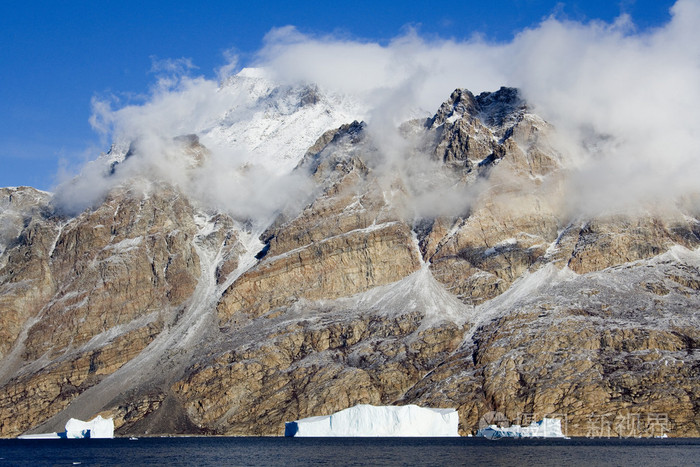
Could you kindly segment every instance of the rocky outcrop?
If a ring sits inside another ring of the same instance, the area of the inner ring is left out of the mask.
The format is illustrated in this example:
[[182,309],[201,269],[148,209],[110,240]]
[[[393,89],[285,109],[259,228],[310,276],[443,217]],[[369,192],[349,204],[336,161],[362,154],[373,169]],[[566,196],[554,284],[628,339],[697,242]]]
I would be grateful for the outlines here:
[[[173,385],[172,389],[184,403],[190,418],[200,429],[220,434],[239,435],[283,435],[284,421],[333,411],[359,403],[390,404],[396,401],[414,384],[446,358],[461,343],[465,327],[459,321],[440,319],[432,323],[425,307],[416,296],[413,287],[424,284],[425,274],[416,273],[401,281],[403,293],[394,298],[395,285],[380,287],[350,299],[341,299],[330,302],[300,302],[280,313],[260,317],[231,332],[224,346],[210,358],[190,368],[187,377]],[[382,307],[387,313],[377,313],[373,308],[388,299],[392,306]],[[259,339],[251,341],[249,335],[259,335]]]
[[32,218],[46,212],[51,198],[49,193],[43,192],[30,187],[16,187],[12,188],[0,188],[0,259],[6,259],[2,254],[8,247],[12,247],[16,240]]
[[580,274],[596,271],[621,264],[649,258],[661,254],[674,245],[680,245],[690,248],[697,248],[700,244],[700,226],[696,220],[676,212],[676,216],[652,217],[640,217],[620,216],[596,219],[567,229],[559,243],[566,251],[568,267]]
[[39,322],[30,328],[25,343],[25,358],[32,361],[50,350],[55,356],[69,346],[78,347],[86,343],[95,336],[116,326],[125,325],[144,315],[178,306],[193,293],[200,271],[198,256],[190,241],[196,230],[193,210],[186,200],[175,191],[164,186],[146,198],[128,190],[118,189],[98,208],[84,213],[67,223],[60,232],[50,261],[53,279],[60,285],[53,300],[42,309]]
[[54,292],[55,288],[48,260],[52,252],[59,222],[49,216],[50,194],[27,187],[0,189],[0,310],[2,318],[0,329],[0,358],[5,358],[30,320]]
[[562,189],[559,180],[560,159],[549,143],[550,126],[536,116],[528,114],[515,90],[503,88],[493,95],[480,95],[477,99],[467,91],[456,91],[431,122],[431,128],[438,133],[437,148],[450,147],[467,132],[480,137],[480,151],[461,146],[456,151],[468,159],[467,169],[476,168],[479,175],[467,177],[467,183],[486,186],[471,203],[468,216],[453,218],[438,218],[428,221],[421,230],[421,245],[423,253],[437,279],[466,303],[478,304],[502,294],[523,273],[543,260],[551,243],[557,239],[559,230],[565,221],[560,204]]
[[[418,269],[420,262],[410,226],[403,222],[395,208],[384,197],[380,183],[360,157],[341,159],[335,152],[339,145],[348,143],[337,135],[332,138],[325,136],[320,141],[329,140],[324,159],[308,159],[311,173],[324,181],[323,192],[310,205],[294,218],[281,221],[265,233],[266,245],[259,255],[261,262],[244,274],[225,291],[217,307],[220,326],[224,327],[232,320],[239,321],[238,314],[256,317],[275,308],[290,306],[298,300],[332,299],[365,291],[375,287],[397,281]],[[347,138],[357,138],[362,126],[352,125],[340,130]]]
[[276,308],[290,305],[299,299],[313,300],[334,298],[359,292],[395,281],[417,269],[419,264],[412,240],[409,227],[399,224],[390,224],[373,229],[369,232],[355,232],[331,238],[279,257],[273,257],[243,276],[228,289],[217,307],[220,324],[224,325],[240,312],[255,317]]
[[115,189],[101,206],[71,219],[34,217],[16,241],[0,274],[7,278],[2,287],[3,330],[8,336],[2,342],[6,356],[3,362],[4,385],[0,393],[0,417],[3,436],[14,435],[64,409],[72,399],[140,353],[177,314],[178,308],[192,295],[200,274],[199,260],[191,240],[196,231],[193,209],[179,192],[166,185],[144,191],[135,187]]
[[0,270],[2,281],[0,288],[0,308],[2,312],[2,325],[0,329],[0,356],[6,357],[34,316],[36,316],[56,290],[49,264],[49,258],[58,226],[53,222],[33,219],[14,242],[14,246],[6,253],[4,265]]
[[163,325],[162,321],[155,321],[121,335],[95,349],[91,349],[61,358],[42,367],[37,372],[31,372],[15,377],[5,384],[0,393],[0,437],[16,436],[66,408],[74,398],[118,369],[141,352],[146,345],[162,330]]
[[[655,262],[581,276],[568,272],[541,274],[542,286],[508,304],[508,314],[477,327],[472,340],[404,396],[404,401],[428,405],[458,405],[464,432],[471,432],[485,414],[500,412],[508,421],[516,422],[524,416],[540,418],[550,413],[565,418],[567,433],[572,436],[638,436],[661,435],[658,424],[663,420],[665,432],[680,436],[698,436],[700,432],[696,411],[697,397],[700,392],[697,346],[700,335],[688,310],[697,296],[675,286],[670,278],[679,267],[667,260],[674,254],[665,254]],[[667,293],[660,299],[657,290],[649,290],[649,280],[661,285]],[[680,267],[689,276],[696,276],[697,270]]]

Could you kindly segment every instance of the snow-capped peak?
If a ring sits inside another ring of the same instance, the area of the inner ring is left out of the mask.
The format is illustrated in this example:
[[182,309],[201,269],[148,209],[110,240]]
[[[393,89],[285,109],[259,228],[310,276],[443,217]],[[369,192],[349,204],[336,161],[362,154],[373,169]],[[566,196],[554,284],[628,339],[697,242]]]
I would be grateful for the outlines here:
[[[190,133],[198,136],[203,146],[213,151],[220,151],[233,157],[243,166],[253,165],[260,166],[275,174],[289,173],[300,161],[309,147],[326,131],[350,122],[363,119],[365,111],[359,103],[350,97],[327,92],[315,85],[306,83],[292,85],[276,83],[264,68],[244,68],[240,72],[224,81],[217,90],[216,100],[226,103],[224,112],[219,105],[213,112],[219,112],[199,121],[207,121],[203,125],[191,129]],[[101,156],[100,161],[110,170],[128,157],[130,142],[116,141],[108,153]],[[168,135],[173,138],[181,135]]]
[[201,132],[202,144],[213,149],[222,148],[240,149],[247,157],[247,163],[260,165],[277,174],[288,173],[297,165],[307,150],[325,131],[353,121],[363,119],[365,111],[360,104],[350,97],[326,92],[313,84],[281,85],[270,80],[263,69],[245,68],[222,86],[220,93],[236,96],[237,105],[229,110],[215,125]]
[[233,77],[244,78],[267,78],[268,74],[266,72],[264,68],[251,67],[247,67],[242,69]]

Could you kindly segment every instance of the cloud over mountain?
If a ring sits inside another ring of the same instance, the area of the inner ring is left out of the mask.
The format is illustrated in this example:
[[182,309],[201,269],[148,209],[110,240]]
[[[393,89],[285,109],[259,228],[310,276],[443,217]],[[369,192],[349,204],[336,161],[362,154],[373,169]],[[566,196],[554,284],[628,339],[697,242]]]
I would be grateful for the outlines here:
[[[596,212],[627,209],[648,202],[672,202],[695,191],[700,162],[697,110],[700,106],[700,34],[696,26],[700,20],[700,4],[691,0],[679,0],[671,9],[671,21],[659,28],[639,32],[629,17],[622,15],[612,24],[594,21],[582,23],[553,16],[517,34],[511,42],[491,43],[477,37],[464,41],[423,37],[413,29],[385,44],[326,36],[304,35],[291,26],[271,30],[252,63],[279,87],[315,83],[325,95],[340,96],[335,103],[353,101],[351,116],[367,120],[369,132],[380,136],[378,146],[387,158],[395,158],[390,152],[401,148],[395,128],[408,118],[432,114],[455,88],[467,88],[476,93],[511,86],[520,88],[531,109],[558,128],[557,150],[570,162],[569,208],[575,211]],[[260,183],[273,177],[287,177],[265,169],[249,171],[252,183],[240,183],[235,191],[216,181],[256,163],[246,147],[214,148],[210,161],[216,168],[196,180],[163,158],[171,137],[208,131],[228,115],[243,119],[261,109],[245,106],[245,96],[224,92],[219,80],[190,75],[194,67],[188,59],[165,62],[158,69],[162,74],[145,103],[121,106],[95,99],[92,125],[111,139],[119,141],[142,141],[143,160],[167,178],[201,192],[218,186],[242,213],[240,206],[262,199],[288,199],[287,192],[276,187],[298,187],[297,183]],[[238,68],[235,57],[219,70],[219,79]],[[279,207],[272,201],[262,210],[273,211]],[[269,186],[270,192],[260,192],[260,186]]]

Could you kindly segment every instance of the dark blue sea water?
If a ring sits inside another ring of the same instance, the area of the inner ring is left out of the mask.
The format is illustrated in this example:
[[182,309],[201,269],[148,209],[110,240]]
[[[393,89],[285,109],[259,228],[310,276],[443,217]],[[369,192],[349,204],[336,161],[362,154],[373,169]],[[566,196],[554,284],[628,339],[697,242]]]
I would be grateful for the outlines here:
[[250,465],[283,466],[307,465],[352,466],[410,465],[433,466],[478,465],[517,466],[546,465],[673,466],[687,466],[700,465],[700,439],[591,439],[583,438],[567,440],[541,439],[518,440],[514,439],[489,440],[478,438],[259,438],[195,437],[191,438],[153,438],[101,440],[0,440],[0,465],[191,465],[210,466],[227,465],[246,466]]

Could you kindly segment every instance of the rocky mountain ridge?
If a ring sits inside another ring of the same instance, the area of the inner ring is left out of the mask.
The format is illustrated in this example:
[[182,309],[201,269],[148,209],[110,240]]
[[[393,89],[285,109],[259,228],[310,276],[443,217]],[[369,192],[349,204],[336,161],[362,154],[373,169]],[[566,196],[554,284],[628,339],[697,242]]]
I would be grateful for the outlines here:
[[[564,414],[569,435],[590,435],[598,422],[609,419],[611,431],[624,435],[616,417],[638,416],[640,436],[654,430],[652,415],[664,414],[669,436],[700,436],[700,363],[699,358],[700,220],[687,206],[643,215],[573,216],[561,207],[567,164],[550,139],[555,129],[530,111],[516,90],[505,88],[476,96],[465,90],[456,90],[431,119],[404,124],[401,137],[408,142],[398,159],[384,156],[381,142],[360,122],[332,126],[288,160],[297,160],[296,172],[314,182],[308,203],[301,209],[282,209],[270,225],[260,225],[205,206],[171,183],[140,177],[115,186],[101,203],[72,217],[59,214],[50,196],[29,188],[3,189],[0,206],[3,223],[0,254],[0,435],[8,437],[29,431],[50,431],[62,426],[68,417],[89,418],[98,413],[115,417],[118,434],[199,433],[237,435],[282,435],[285,421],[329,413],[361,403],[418,405],[458,408],[461,434],[473,433],[485,416],[498,411],[511,421],[525,414]],[[277,93],[312,107],[323,99],[307,88]],[[211,130],[224,133],[237,124],[231,120]],[[206,135],[198,135],[197,145],[207,148]]]

